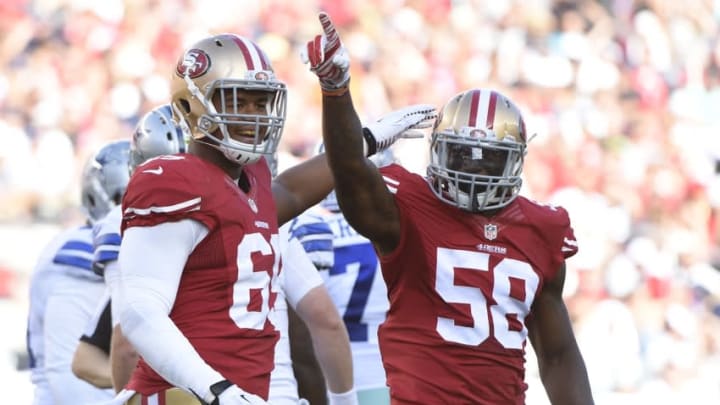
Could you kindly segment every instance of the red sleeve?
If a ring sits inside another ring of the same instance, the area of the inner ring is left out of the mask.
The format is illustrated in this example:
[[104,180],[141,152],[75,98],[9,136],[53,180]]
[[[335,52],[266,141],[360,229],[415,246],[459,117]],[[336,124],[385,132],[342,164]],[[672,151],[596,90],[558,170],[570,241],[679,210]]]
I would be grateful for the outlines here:
[[[578,251],[578,245],[574,233],[573,229],[570,224],[569,218],[568,217],[567,224],[564,230],[564,235],[561,250],[563,257],[566,259],[575,255]],[[567,213],[564,209],[560,208],[565,216],[567,217]]]
[[203,176],[203,168],[198,166],[194,159],[188,158],[176,158],[170,160],[156,159],[148,162],[138,168],[131,178],[122,202],[123,217],[122,226],[122,231],[130,227],[139,226],[153,226],[161,223],[178,221],[184,219],[193,219],[202,223],[210,229],[214,228],[217,221],[207,210],[203,210],[203,202],[209,199],[207,190],[212,188],[207,176]]
[[553,270],[556,270],[567,259],[575,255],[578,251],[578,246],[570,220],[568,213],[564,208],[558,206],[542,205],[537,205],[543,214],[536,216],[537,220],[536,226],[542,234],[546,235],[546,240],[548,252],[553,263]]

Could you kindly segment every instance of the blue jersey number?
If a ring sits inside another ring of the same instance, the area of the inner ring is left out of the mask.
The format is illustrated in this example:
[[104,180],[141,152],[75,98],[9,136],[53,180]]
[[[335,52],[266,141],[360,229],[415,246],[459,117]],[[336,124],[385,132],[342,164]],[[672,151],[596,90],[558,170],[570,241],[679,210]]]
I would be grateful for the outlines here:
[[378,262],[375,251],[370,243],[359,244],[335,248],[335,254],[334,265],[330,272],[330,276],[347,273],[349,266],[359,266],[358,276],[355,282],[343,317],[349,335],[350,341],[368,341],[368,329],[367,324],[361,322],[367,305],[371,288],[374,280]]

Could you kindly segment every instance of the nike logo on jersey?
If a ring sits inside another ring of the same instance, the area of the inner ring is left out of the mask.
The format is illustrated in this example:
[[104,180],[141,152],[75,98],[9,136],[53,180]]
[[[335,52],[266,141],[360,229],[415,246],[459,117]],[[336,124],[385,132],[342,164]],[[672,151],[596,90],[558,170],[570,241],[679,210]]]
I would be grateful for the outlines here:
[[163,169],[162,166],[160,166],[156,169],[149,169],[143,170],[143,173],[149,173],[157,175],[161,175],[163,173]]

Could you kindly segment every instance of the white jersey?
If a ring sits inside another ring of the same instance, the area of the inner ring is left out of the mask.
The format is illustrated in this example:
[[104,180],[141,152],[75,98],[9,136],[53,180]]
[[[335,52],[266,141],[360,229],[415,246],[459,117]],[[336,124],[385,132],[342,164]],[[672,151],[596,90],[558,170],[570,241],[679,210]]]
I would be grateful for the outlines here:
[[297,383],[293,372],[288,333],[288,319],[286,298],[292,307],[296,308],[298,303],[309,291],[318,286],[322,285],[322,279],[300,243],[296,238],[290,238],[288,233],[289,222],[279,229],[281,247],[282,269],[273,290],[278,293],[274,310],[268,316],[280,334],[280,338],[275,348],[275,367],[271,374],[269,397],[269,402],[275,405],[297,404],[299,399]]
[[89,225],[65,231],[52,240],[41,253],[31,278],[27,339],[32,381],[35,387],[34,405],[91,404],[112,398],[112,390],[99,389],[76,377],[71,370],[72,359],[79,340],[98,303],[102,299],[105,288],[101,278],[92,271],[92,232]]
[[[117,290],[116,285],[119,278],[118,264],[117,263],[121,241],[121,235],[122,207],[118,205],[111,209],[107,215],[95,223],[93,227],[93,270],[102,276],[107,286],[107,293],[112,299],[113,293],[117,294]],[[118,306],[111,306],[112,315],[111,317],[113,326],[117,325],[119,319],[116,311]],[[95,329],[95,325],[91,325],[87,328],[90,330]]]
[[321,273],[329,293],[346,325],[350,339],[353,358],[354,383],[357,390],[386,387],[386,380],[379,349],[377,333],[379,325],[385,320],[388,308],[387,289],[382,276],[378,259],[370,241],[357,233],[347,222],[341,213],[333,213],[323,216],[333,233],[334,265],[329,271]]

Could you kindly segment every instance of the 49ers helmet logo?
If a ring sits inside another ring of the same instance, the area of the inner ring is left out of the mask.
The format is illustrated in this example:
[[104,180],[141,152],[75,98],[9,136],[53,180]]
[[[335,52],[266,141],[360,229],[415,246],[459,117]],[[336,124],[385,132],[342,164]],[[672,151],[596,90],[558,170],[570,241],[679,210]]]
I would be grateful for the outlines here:
[[184,77],[186,73],[191,79],[199,77],[207,72],[211,64],[210,59],[207,53],[200,49],[192,49],[187,51],[178,62],[176,69],[177,76]]

